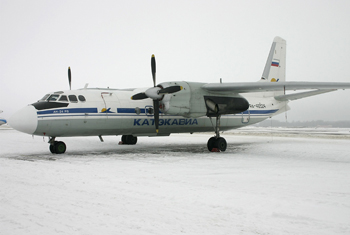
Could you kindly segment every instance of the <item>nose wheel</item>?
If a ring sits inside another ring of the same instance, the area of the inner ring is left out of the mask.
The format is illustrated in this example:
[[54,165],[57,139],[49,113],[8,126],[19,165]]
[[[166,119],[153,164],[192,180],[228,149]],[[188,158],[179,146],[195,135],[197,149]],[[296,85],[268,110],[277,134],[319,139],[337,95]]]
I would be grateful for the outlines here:
[[61,154],[65,153],[66,149],[66,144],[64,142],[60,141],[55,141],[55,137],[51,137],[53,138],[50,138],[49,143],[50,144],[49,147],[51,153],[56,154]]

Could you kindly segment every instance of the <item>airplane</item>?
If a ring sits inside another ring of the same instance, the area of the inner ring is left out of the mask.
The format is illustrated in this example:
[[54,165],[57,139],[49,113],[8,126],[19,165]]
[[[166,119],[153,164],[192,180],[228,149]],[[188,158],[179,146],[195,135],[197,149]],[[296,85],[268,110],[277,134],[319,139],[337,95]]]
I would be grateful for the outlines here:
[[[275,36],[261,78],[258,82],[208,83],[177,81],[156,83],[156,68],[155,55],[151,56],[151,70],[153,81],[153,87],[125,89],[95,88],[90,88],[86,85],[83,89],[71,90],[71,69],[68,67],[68,79],[70,90],[50,92],[38,101],[27,106],[17,112],[8,120],[11,127],[19,131],[32,135],[45,136],[49,137],[49,148],[52,154],[61,154],[66,152],[66,143],[55,140],[59,137],[86,136],[98,136],[103,143],[102,136],[113,135],[121,135],[121,143],[129,145],[137,144],[137,138],[143,136],[168,136],[173,133],[215,132],[215,135],[208,140],[207,147],[209,151],[226,151],[228,142],[219,134],[225,131],[254,124],[289,110],[288,102],[294,100],[334,91],[338,89],[350,89],[350,83],[322,82],[289,82],[285,80],[286,58],[286,40]],[[286,94],[287,90],[308,90],[296,93]]]
[[[0,126],[7,123],[6,119],[4,119],[0,117]],[[1,113],[4,111],[0,110],[0,114]]]

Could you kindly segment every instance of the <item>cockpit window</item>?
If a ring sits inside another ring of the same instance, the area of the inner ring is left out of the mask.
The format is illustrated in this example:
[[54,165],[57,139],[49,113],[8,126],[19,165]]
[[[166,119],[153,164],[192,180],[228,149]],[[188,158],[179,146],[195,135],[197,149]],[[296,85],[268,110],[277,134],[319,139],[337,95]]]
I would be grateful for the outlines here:
[[70,102],[76,103],[77,101],[78,103],[77,97],[74,95],[69,95],[68,97]]
[[83,95],[79,95],[78,97],[80,101],[85,102],[86,100],[84,96]]
[[57,101],[57,100],[59,97],[59,95],[51,95],[48,99],[47,101],[52,102]]
[[66,95],[62,95],[59,100],[60,101],[68,101],[67,96]]
[[50,95],[51,94],[46,94],[44,97],[39,100],[40,101],[46,101],[46,100]]

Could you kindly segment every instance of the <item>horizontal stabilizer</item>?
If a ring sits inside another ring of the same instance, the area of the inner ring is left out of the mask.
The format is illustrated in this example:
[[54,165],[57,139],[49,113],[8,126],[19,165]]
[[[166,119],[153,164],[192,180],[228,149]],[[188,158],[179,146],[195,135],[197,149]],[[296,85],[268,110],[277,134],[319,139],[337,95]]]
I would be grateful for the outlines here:
[[266,82],[268,83],[262,82],[240,82],[238,83],[209,83],[202,86],[203,89],[210,91],[215,91],[241,93],[258,92],[275,91],[294,90],[327,89],[327,90],[332,89],[350,89],[350,83],[323,82]]
[[284,95],[275,96],[275,99],[279,101],[290,101],[299,99],[308,97],[325,93],[329,92],[336,91],[336,89],[325,89],[323,90],[319,90],[304,92],[292,94]]

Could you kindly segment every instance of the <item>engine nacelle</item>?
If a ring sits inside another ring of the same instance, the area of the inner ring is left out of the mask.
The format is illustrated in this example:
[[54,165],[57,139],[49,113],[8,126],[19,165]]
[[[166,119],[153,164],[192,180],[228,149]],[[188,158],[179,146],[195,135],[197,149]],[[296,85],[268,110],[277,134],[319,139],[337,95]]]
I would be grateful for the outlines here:
[[180,115],[186,117],[197,117],[204,116],[213,117],[226,114],[235,114],[240,113],[245,111],[249,109],[249,104],[247,100],[241,96],[237,94],[228,95],[224,96],[223,95],[219,96],[215,93],[211,93],[201,87],[205,84],[204,83],[176,82],[169,82],[160,84],[164,88],[177,85],[184,87],[181,91],[170,94],[164,95],[164,96],[160,103],[160,110],[164,113],[170,115]]
[[204,96],[205,103],[207,108],[207,113],[205,114],[209,117],[217,116],[225,114],[235,114],[243,112],[249,109],[249,102],[244,98],[240,96],[231,97],[219,96],[213,96],[207,95],[209,96]]
[[189,86],[188,83],[184,82],[169,82],[165,83],[161,83],[160,85],[164,88],[171,86],[175,86],[178,85],[184,87],[181,91],[170,94],[166,94],[163,98],[160,103],[160,108],[161,112],[172,115],[179,115],[187,117],[189,114],[191,110],[190,103],[191,95],[191,91]]

